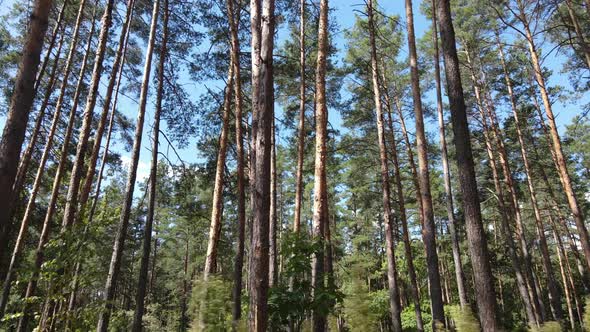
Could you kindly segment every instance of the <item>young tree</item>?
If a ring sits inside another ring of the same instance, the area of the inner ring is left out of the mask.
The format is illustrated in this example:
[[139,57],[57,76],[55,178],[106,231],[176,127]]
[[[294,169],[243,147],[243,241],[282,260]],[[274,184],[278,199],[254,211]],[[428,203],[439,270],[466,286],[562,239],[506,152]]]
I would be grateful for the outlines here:
[[420,79],[418,69],[414,30],[412,0],[405,0],[406,14],[406,22],[410,60],[411,82],[415,119],[417,151],[418,155],[419,173],[418,177],[421,196],[423,217],[422,232],[427,258],[427,263],[432,315],[433,315],[433,328],[438,330],[439,326],[444,327],[445,321],[438,258],[436,247],[436,229],[434,223],[434,213],[430,185],[430,180],[428,166],[427,143],[425,134],[420,85]]
[[295,233],[299,232],[301,220],[301,207],[303,191],[303,168],[305,141],[305,115],[306,93],[305,71],[306,69],[305,59],[306,55],[305,50],[305,20],[306,0],[300,0],[300,13],[299,34],[300,60],[299,58],[300,74],[299,119],[298,126],[297,164],[294,215],[294,222],[293,229]]

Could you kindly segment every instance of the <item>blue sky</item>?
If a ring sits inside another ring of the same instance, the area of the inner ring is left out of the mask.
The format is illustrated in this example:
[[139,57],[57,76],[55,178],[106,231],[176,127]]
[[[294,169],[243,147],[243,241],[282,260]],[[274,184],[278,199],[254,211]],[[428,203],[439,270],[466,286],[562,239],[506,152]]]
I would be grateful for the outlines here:
[[[358,0],[332,0],[329,5],[335,11],[333,17],[337,19],[340,30],[333,37],[339,49],[339,60],[340,64],[345,51],[344,31],[353,26],[355,19],[355,11],[363,10],[364,1]],[[138,172],[138,180],[147,177],[150,161],[150,155],[149,151],[151,144],[150,138],[154,107],[154,101],[152,97],[148,102],[146,120],[141,155]],[[554,112],[557,116],[557,120],[562,129],[564,124],[569,123],[572,117],[581,113],[581,105],[590,102],[587,95],[573,103],[565,104],[556,101]],[[560,85],[572,89],[566,74],[560,74],[562,64],[561,55],[553,53],[546,58],[544,65],[552,69],[554,74],[549,80],[549,86]],[[423,16],[419,9],[419,1],[414,2],[415,27],[417,38],[421,38],[424,32],[430,28],[430,20]],[[404,0],[396,1],[382,1],[380,5],[383,12],[390,15],[398,14],[405,19]],[[119,107],[129,118],[135,120],[138,107],[136,101],[121,95]],[[200,161],[199,153],[196,149],[193,139],[186,149],[177,149],[182,159],[186,162]],[[339,129],[341,121],[339,114],[331,109],[329,118],[332,126]],[[196,97],[206,91],[202,85],[192,84],[188,95]],[[113,148],[122,154],[124,162],[129,160],[130,153],[124,151],[121,144],[117,143]],[[9,7],[13,4],[15,0],[4,0],[4,4],[0,10],[0,14],[4,14]],[[208,86],[213,89],[221,89],[220,82],[207,82]],[[432,101],[432,91],[424,92],[424,101]],[[108,79],[108,73],[104,73],[102,78],[101,87],[101,92]],[[436,131],[435,122],[430,122],[427,126],[427,130],[432,132]],[[276,44],[281,46],[284,42],[283,37],[286,33],[279,33],[279,39]],[[161,140],[161,150],[166,151],[168,142]],[[400,53],[403,57],[408,56],[405,47]],[[173,161],[178,160],[172,152],[169,157]],[[0,118],[0,126],[3,126],[4,118]],[[156,63],[156,58],[154,58],[153,67]],[[286,132],[281,135],[290,135]],[[151,85],[155,84],[152,79]],[[280,110],[277,115],[281,116]]]

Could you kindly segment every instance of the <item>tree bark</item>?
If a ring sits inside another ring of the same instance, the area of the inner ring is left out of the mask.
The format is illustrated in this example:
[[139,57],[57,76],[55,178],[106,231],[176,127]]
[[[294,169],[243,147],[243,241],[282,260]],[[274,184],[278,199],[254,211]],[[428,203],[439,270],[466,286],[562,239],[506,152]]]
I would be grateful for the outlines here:
[[[325,285],[324,280],[324,256],[325,226],[328,208],[328,204],[326,200],[327,185],[326,180],[327,138],[327,133],[328,111],[326,103],[326,91],[325,87],[326,79],[326,67],[328,47],[328,0],[320,0],[320,9],[318,35],[318,51],[316,67],[315,98],[316,137],[315,148],[315,159],[313,203],[313,227],[312,236],[315,241],[321,243],[312,259],[312,276],[313,296],[322,291]],[[326,331],[326,316],[318,310],[313,310],[312,315],[312,330],[315,332]]]
[[473,156],[472,151],[465,104],[456,47],[455,34],[452,22],[449,0],[437,0],[437,17],[440,30],[446,75],[447,88],[453,126],[458,174],[463,201],[463,207],[472,266],[473,266],[475,290],[480,322],[483,331],[497,331],[501,329],[497,315],[497,306],[486,236],[483,226],[475,173]]
[[440,70],[440,59],[438,41],[438,35],[436,19],[436,0],[432,0],[433,11],[432,15],[433,37],[433,41],[435,58],[434,62],[436,90],[437,110],[441,156],[443,172],[446,207],[448,222],[448,226],[451,240],[453,259],[455,270],[455,275],[460,304],[461,308],[466,308],[468,305],[467,293],[465,283],[465,278],[461,260],[461,256],[457,231],[455,227],[456,223],[454,212],[453,196],[452,192],[451,179],[448,157],[444,118],[442,96],[442,92]]
[[60,9],[54,26],[52,32],[43,61],[39,70],[35,81],[34,92],[36,94],[46,72],[46,68],[49,63],[51,56],[52,51],[55,45],[60,28],[62,31],[62,39],[64,30],[65,32],[65,27],[62,25],[64,17],[65,10],[68,5],[68,0],[64,0]]
[[82,126],[80,130],[74,163],[72,168],[62,223],[62,229],[66,230],[73,224],[77,208],[79,190],[81,179],[90,132],[94,109],[98,95],[98,90],[103,69],[103,63],[105,55],[109,32],[112,21],[112,13],[114,5],[114,0],[108,0],[101,21],[101,30],[94,60],[94,65],[93,72],[84,109]]
[[273,59],[275,16],[275,4],[273,0],[251,0],[252,55],[252,107],[253,111],[252,126],[252,188],[252,229],[250,279],[249,331],[258,332],[266,331],[268,323],[268,279],[269,243],[270,177],[271,137],[274,104],[273,73]]
[[382,190],[383,220],[385,231],[387,263],[387,275],[389,291],[389,303],[392,327],[392,331],[398,332],[402,332],[401,317],[401,306],[399,300],[399,292],[397,276],[397,269],[395,259],[395,244],[394,244],[392,227],[393,221],[392,208],[390,204],[390,190],[389,173],[383,121],[384,121],[381,99],[377,54],[374,19],[374,5],[373,0],[369,0],[367,4],[368,24],[370,42],[371,62],[371,73],[374,102],[377,117],[376,121],[380,160],[381,184]]
[[271,141],[271,181],[270,192],[271,200],[270,204],[269,239],[269,287],[273,287],[278,281],[278,265],[277,230],[277,192],[276,147],[276,131],[274,115],[273,113]]
[[294,222],[293,229],[295,233],[299,233],[301,218],[301,208],[303,192],[303,168],[305,141],[305,111],[306,95],[305,68],[306,70],[305,57],[305,6],[306,0],[300,0],[300,18],[299,35],[300,57],[299,61],[300,71],[300,82],[299,111],[298,134],[297,161],[295,200],[294,217]]
[[421,100],[420,79],[418,69],[414,29],[412,2],[411,0],[405,0],[406,16],[406,22],[410,63],[411,82],[415,119],[417,153],[419,170],[418,177],[424,218],[422,228],[422,236],[425,246],[428,276],[430,284],[430,291],[431,309],[433,317],[433,329],[437,330],[444,327],[445,323],[441,284],[438,260],[438,256],[436,248],[436,228],[434,222],[434,211],[432,201],[428,164],[427,145],[428,143],[425,134],[423,113]]
[[574,10],[573,5],[571,0],[565,0],[566,7],[574,28],[575,33],[581,48],[584,55],[584,59],[587,67],[590,68],[590,48],[584,36],[584,34]]
[[228,82],[226,87],[223,105],[222,126],[219,142],[219,147],[217,159],[211,217],[211,223],[209,231],[209,238],[208,242],[207,253],[204,270],[204,280],[207,281],[210,275],[217,273],[217,249],[221,230],[221,226],[223,206],[223,198],[224,176],[227,148],[229,130],[229,124],[231,108],[231,102],[234,76],[233,73],[233,65],[230,63],[228,70]]
[[[40,56],[43,46],[45,35],[48,28],[48,17],[53,0],[35,0],[28,29],[13,93],[0,142],[0,197],[10,197],[12,192],[19,163],[22,146],[25,136],[27,125],[35,94],[35,83],[40,61]],[[9,199],[0,199],[0,252],[6,252],[9,240],[7,235],[11,232],[12,222],[12,207]]]
[[[108,327],[114,294],[121,263],[130,215],[139,159],[147,99],[149,84],[153,51],[160,3],[159,0],[154,0],[153,9],[149,37],[146,52],[144,72],[141,89],[137,121],[131,160],[129,167],[128,176],[123,206],[114,245],[103,297],[104,303],[99,318],[97,326],[97,332],[106,332]],[[64,216],[64,221],[67,221]]]
[[240,8],[234,9],[234,0],[227,0],[227,8],[230,25],[232,61],[234,69],[234,89],[235,123],[237,169],[238,230],[238,234],[236,255],[234,269],[234,274],[233,301],[232,314],[234,327],[236,327],[241,317],[241,307],[242,275],[244,255],[245,227],[246,218],[245,203],[245,185],[244,160],[243,129],[243,116],[241,79],[240,68],[240,47],[238,35],[238,29],[240,18]]
[[144,234],[138,284],[136,292],[136,297],[134,317],[132,329],[133,332],[140,332],[143,330],[142,325],[142,319],[145,307],[145,297],[148,284],[148,273],[151,250],[153,224],[156,205],[156,197],[158,158],[160,123],[160,119],[162,111],[162,102],[164,90],[164,73],[167,55],[168,29],[169,11],[168,4],[168,0],[164,0],[163,9],[162,38],[160,48],[159,60],[157,73],[158,75],[158,82],[156,100],[156,107],[154,115],[154,122],[152,130],[153,139],[152,146],[152,157],[150,169],[150,177],[148,205]]
[[545,111],[549,120],[549,127],[553,150],[557,160],[558,171],[560,174],[560,179],[579,234],[581,244],[584,252],[587,268],[590,269],[590,237],[584,221],[584,217],[579,205],[571,180],[566,161],[561,144],[561,140],[558,131],[545,81],[537,51],[537,47],[530,29],[529,24],[530,24],[520,0],[518,0],[520,15],[519,19],[523,25],[533,68],[535,78],[539,88]]

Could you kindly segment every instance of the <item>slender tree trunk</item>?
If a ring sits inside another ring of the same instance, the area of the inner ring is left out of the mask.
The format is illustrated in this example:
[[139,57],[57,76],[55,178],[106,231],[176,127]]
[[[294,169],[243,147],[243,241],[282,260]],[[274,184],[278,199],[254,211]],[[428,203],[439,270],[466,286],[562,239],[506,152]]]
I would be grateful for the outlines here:
[[565,0],[565,4],[573,26],[581,49],[584,55],[584,59],[589,69],[590,67],[590,48],[585,38],[583,33],[582,28],[579,22],[576,14],[574,10],[573,5],[571,0]]
[[232,62],[234,69],[234,88],[235,120],[236,150],[237,168],[238,232],[237,246],[234,270],[233,305],[232,309],[234,326],[235,328],[241,317],[242,270],[243,270],[244,250],[246,213],[245,208],[245,185],[244,160],[243,129],[242,123],[243,119],[242,96],[240,66],[240,47],[238,35],[238,29],[240,8],[234,9],[234,0],[226,0],[228,15],[230,23]]
[[502,46],[499,39],[499,35],[497,33],[498,45],[498,49],[503,69],[513,115],[515,122],[516,132],[519,144],[521,155],[523,160],[525,173],[527,180],[527,184],[530,196],[531,204],[533,208],[536,226],[539,236],[539,245],[541,250],[544,273],[547,279],[547,283],[549,290],[549,295],[554,315],[554,319],[559,321],[564,317],[561,308],[561,293],[559,287],[556,282],[551,261],[540,210],[538,204],[536,190],[531,175],[531,169],[521,128],[516,101],[513,91],[512,84],[506,64]]
[[424,119],[421,100],[420,79],[418,69],[414,29],[412,2],[411,0],[405,0],[406,14],[406,25],[408,32],[408,42],[410,61],[411,82],[415,117],[416,137],[419,171],[419,182],[424,219],[422,227],[422,237],[425,245],[428,275],[430,286],[430,293],[431,307],[433,318],[433,330],[444,328],[445,322],[438,258],[436,247],[436,228],[434,222],[434,212],[431,194],[428,164],[427,143],[424,126]]
[[414,309],[416,317],[416,326],[418,331],[424,331],[423,319],[422,318],[420,302],[420,295],[414,263],[411,244],[409,236],[408,222],[407,218],[403,188],[397,146],[391,112],[392,114],[390,100],[387,90],[385,96],[386,103],[389,109],[388,112],[388,123],[391,135],[391,152],[394,169],[394,173],[396,188],[398,203],[399,215],[402,227],[402,236],[404,244],[405,256],[409,277],[410,277],[411,293],[414,305]]
[[[62,5],[55,25],[52,34],[49,45],[40,70],[35,83],[35,95],[46,71],[46,66],[48,65],[57,35],[61,33],[60,39],[58,43],[58,50],[54,59],[54,64],[50,74],[50,77],[42,105],[47,104],[50,97],[54,90],[55,76],[60,58],[61,48],[65,34],[65,28],[62,24],[65,10],[69,1],[65,0]],[[41,106],[40,110],[38,113],[34,128],[24,153],[22,154],[10,199],[11,218],[13,218],[15,200],[17,200],[24,184],[31,158],[37,142],[40,133],[40,129],[45,115],[46,107]]]
[[79,188],[81,179],[90,132],[92,125],[93,112],[98,95],[98,90],[103,69],[103,63],[105,55],[109,32],[112,21],[112,15],[114,4],[114,0],[108,0],[101,21],[101,29],[99,35],[99,39],[94,60],[94,67],[90,85],[87,96],[83,115],[82,126],[80,130],[76,152],[70,178],[62,224],[62,229],[66,230],[73,224],[77,208]]
[[296,187],[295,198],[294,221],[293,229],[295,233],[299,232],[301,219],[301,207],[303,195],[303,168],[305,141],[305,114],[306,92],[305,71],[306,67],[305,60],[305,8],[306,0],[300,0],[300,24],[299,28],[300,56],[299,62],[300,70],[300,85],[299,108],[298,136],[297,159]]
[[440,58],[438,44],[438,35],[436,19],[436,0],[432,0],[432,4],[434,9],[432,15],[433,37],[433,41],[435,57],[434,65],[435,69],[436,96],[437,102],[437,109],[441,155],[443,171],[446,207],[448,222],[448,226],[451,239],[452,250],[455,273],[460,304],[462,308],[466,308],[468,304],[464,273],[461,260],[461,256],[458,237],[455,225],[456,224],[454,212],[453,196],[452,191],[450,170],[449,166],[445,128],[443,109],[441,80],[440,71]]
[[65,11],[68,5],[68,0],[64,0],[58,14],[55,24],[52,31],[44,58],[40,68],[37,74],[34,87],[34,93],[36,94],[46,72],[46,69],[50,59],[57,37],[62,29],[62,37],[59,39],[63,38],[63,32],[65,31],[65,27],[62,25]]
[[[483,127],[483,132],[485,143],[493,178],[495,190],[498,202],[498,208],[501,219],[501,225],[507,247],[512,268],[515,274],[517,287],[523,304],[528,322],[530,326],[537,326],[537,319],[535,315],[534,309],[527,285],[527,281],[522,270],[522,263],[517,251],[517,247],[515,243],[509,223],[508,214],[509,209],[506,206],[506,199],[504,195],[504,190],[501,184],[496,159],[494,155],[494,149],[492,145],[487,121],[479,98],[475,98],[479,101],[477,105],[480,114]],[[474,89],[479,96],[479,89],[474,84]]]
[[[29,298],[35,294],[40,269],[44,259],[44,249],[49,237],[52,225],[53,215],[55,211],[62,177],[66,166],[68,155],[68,150],[74,128],[80,96],[82,92],[88,59],[90,54],[95,25],[94,18],[88,38],[85,52],[80,70],[78,76],[78,82],[74,93],[73,100],[64,137],[57,168],[52,186],[52,190],[44,220],[35,255],[33,274],[30,278],[24,298]],[[66,86],[63,82],[62,85],[55,112],[59,111],[63,106],[63,99],[66,92]],[[24,331],[28,322],[27,315],[23,315],[19,322],[19,331]],[[27,312],[27,305],[24,312]]]
[[[559,245],[557,251],[558,255],[558,259],[563,286],[564,291],[566,299],[566,304],[568,311],[568,316],[572,330],[575,330],[575,322],[572,305],[571,306],[572,301],[571,301],[568,283],[564,266],[564,256],[560,246]],[[553,231],[554,242],[558,243],[559,241],[555,228]]]
[[[13,92],[0,143],[0,197],[10,197],[12,192],[19,163],[22,146],[26,133],[27,125],[35,94],[35,82],[39,67],[41,53],[48,25],[48,17],[53,0],[36,0],[30,18],[30,22],[26,37],[21,60]],[[12,226],[12,212],[11,199],[0,199],[0,252],[6,252],[9,240],[8,235]]]
[[124,50],[126,46],[126,42],[130,32],[130,25],[133,13],[134,0],[128,0],[127,4],[128,8],[126,14],[124,23],[122,27],[117,49],[111,70],[111,72],[103,102],[103,107],[95,133],[94,138],[94,144],[88,162],[86,175],[84,178],[84,184],[80,193],[79,201],[80,209],[80,215],[79,220],[83,217],[90,192],[92,188],[93,181],[96,170],[96,166],[100,150],[108,114],[111,106],[111,101],[118,73],[121,66]]
[[561,144],[561,140],[558,131],[545,81],[537,51],[537,47],[529,27],[529,22],[524,11],[524,7],[520,6],[521,0],[518,0],[521,12],[520,19],[523,24],[533,67],[534,75],[538,85],[545,110],[549,120],[550,134],[553,148],[557,161],[558,170],[564,191],[580,237],[580,241],[583,249],[588,270],[590,268],[590,237],[584,221],[584,217],[579,205],[571,180],[566,161]]
[[496,297],[490,263],[486,236],[483,226],[475,173],[473,156],[471,146],[465,103],[461,81],[458,57],[456,48],[455,33],[453,27],[449,0],[437,0],[437,17],[440,30],[446,74],[447,87],[453,127],[459,180],[463,201],[463,207],[470,253],[474,276],[475,291],[480,321],[483,331],[497,331],[501,329],[498,321],[496,305]]
[[[46,164],[52,151],[53,144],[61,117],[60,109],[56,109],[54,114],[49,132],[47,134],[47,138],[34,180],[33,186],[31,189],[23,218],[21,222],[19,232],[14,247],[9,264],[7,268],[0,301],[0,317],[4,315],[5,309],[8,302],[13,279],[14,275],[15,269],[19,263],[21,252],[27,235],[29,223],[34,212],[37,195],[41,187]],[[45,112],[51,92],[49,86],[42,107],[41,111]],[[53,70],[51,81],[55,79],[55,70]],[[60,41],[59,50],[60,51],[62,44]],[[54,68],[57,68],[57,60]],[[56,55],[59,57],[60,52]]]
[[108,327],[114,294],[121,263],[130,215],[139,159],[147,99],[150,78],[151,66],[160,2],[157,0],[154,2],[151,22],[150,31],[146,53],[144,72],[141,88],[139,107],[131,161],[129,168],[128,176],[124,201],[116,237],[115,241],[104,292],[104,302],[102,310],[99,316],[97,327],[97,332],[106,332]]
[[[328,206],[326,199],[327,186],[325,172],[326,174],[327,144],[327,128],[328,112],[326,102],[326,91],[325,87],[326,63],[328,47],[328,0],[320,0],[320,9],[318,35],[318,50],[316,70],[315,103],[316,134],[315,151],[315,159],[313,203],[313,239],[321,244],[312,259],[312,281],[314,298],[317,292],[324,288],[324,254],[325,228]],[[326,316],[318,310],[313,310],[312,315],[312,331],[317,332],[326,331]]]
[[399,292],[397,276],[397,269],[395,259],[395,248],[392,229],[393,219],[390,195],[389,173],[387,157],[387,151],[385,143],[383,109],[382,111],[377,55],[377,51],[375,39],[374,13],[373,0],[369,0],[367,4],[368,24],[371,53],[371,69],[372,85],[374,101],[377,117],[377,124],[378,142],[380,154],[380,164],[382,191],[383,217],[383,222],[385,227],[385,231],[387,262],[387,273],[389,293],[389,301],[392,329],[394,332],[402,331],[401,318],[401,306],[399,300]]
[[252,128],[252,179],[252,225],[251,262],[249,279],[250,295],[249,330],[255,332],[262,332],[267,330],[268,322],[268,298],[269,242],[270,182],[271,136],[274,104],[273,71],[273,60],[275,17],[275,5],[274,0],[251,0],[252,56],[252,107],[253,111]]
[[231,108],[231,102],[234,76],[233,73],[233,65],[230,64],[228,70],[228,82],[226,87],[223,105],[222,128],[219,140],[219,147],[217,159],[211,217],[211,223],[209,231],[209,238],[208,242],[207,253],[204,270],[204,280],[207,281],[210,275],[217,273],[217,250],[221,229],[221,225],[223,206],[223,198],[224,176],[229,129],[229,124]]
[[156,205],[156,197],[158,158],[158,152],[160,125],[160,120],[162,109],[162,102],[164,90],[164,73],[167,55],[168,25],[169,15],[168,0],[164,0],[163,9],[162,37],[160,49],[158,68],[157,72],[158,76],[158,82],[156,100],[156,107],[154,115],[154,122],[152,130],[153,134],[152,155],[150,170],[150,177],[148,207],[144,231],[144,235],[138,283],[136,295],[134,319],[132,329],[133,332],[142,332],[142,319],[145,307],[145,297],[148,279],[148,273],[151,249],[153,223]]
[[269,238],[269,287],[273,287],[278,280],[278,275],[277,260],[278,256],[277,243],[277,185],[276,162],[276,131],[274,115],[273,114],[271,141],[271,183],[270,190],[271,200],[270,205]]

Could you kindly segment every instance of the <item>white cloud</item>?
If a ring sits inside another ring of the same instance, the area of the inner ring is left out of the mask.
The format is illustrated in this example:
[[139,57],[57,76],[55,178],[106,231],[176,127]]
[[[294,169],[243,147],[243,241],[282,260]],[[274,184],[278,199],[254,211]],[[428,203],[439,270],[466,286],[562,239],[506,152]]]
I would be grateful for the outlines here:
[[[137,172],[136,182],[142,182],[146,180],[149,176],[150,169],[150,165],[144,161],[140,160],[138,163]],[[131,163],[131,159],[129,156],[125,155],[121,157],[121,158],[123,165],[124,168],[127,172],[129,168]]]

